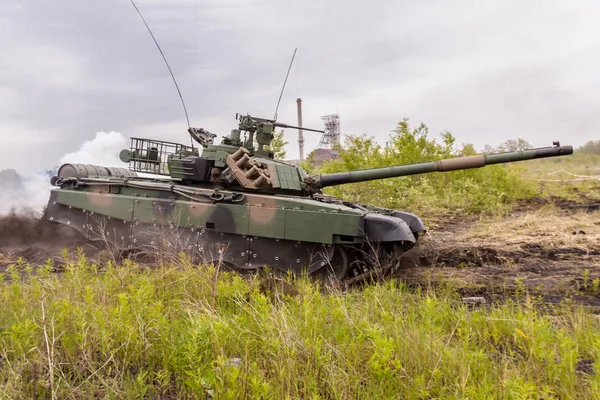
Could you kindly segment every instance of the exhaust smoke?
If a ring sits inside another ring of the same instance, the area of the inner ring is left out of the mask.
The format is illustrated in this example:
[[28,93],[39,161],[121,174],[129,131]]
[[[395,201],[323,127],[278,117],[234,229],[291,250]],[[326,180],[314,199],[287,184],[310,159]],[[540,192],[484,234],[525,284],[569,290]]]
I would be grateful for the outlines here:
[[5,216],[11,214],[31,215],[40,216],[48,200],[51,188],[50,179],[56,172],[59,166],[65,163],[80,163],[111,167],[124,167],[118,156],[119,151],[127,146],[127,140],[121,133],[112,131],[108,132],[101,131],[96,133],[94,138],[83,143],[78,150],[62,155],[55,166],[50,166],[47,171],[43,171],[35,174],[22,175],[15,169],[0,170],[0,216]]

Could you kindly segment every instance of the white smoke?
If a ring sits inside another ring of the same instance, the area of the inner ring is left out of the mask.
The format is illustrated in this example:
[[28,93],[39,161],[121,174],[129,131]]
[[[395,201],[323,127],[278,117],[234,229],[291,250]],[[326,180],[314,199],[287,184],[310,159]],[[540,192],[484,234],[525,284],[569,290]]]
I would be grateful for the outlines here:
[[[129,166],[120,160],[119,155],[120,151],[126,148],[129,148],[127,139],[120,133],[112,131],[110,132],[98,132],[93,140],[87,141],[76,152],[65,154],[60,160],[60,164],[69,163],[89,164],[98,166],[127,168]],[[138,176],[159,179],[167,179],[163,176],[146,173],[137,172]]]
[[49,194],[52,187],[50,183],[50,176],[42,173],[25,176],[13,175],[18,180],[9,182],[0,179],[0,215],[5,215],[13,211],[17,213],[28,212],[32,212],[39,215],[48,201]]
[[77,151],[66,154],[60,158],[60,164],[69,163],[76,163],[87,164],[110,167],[127,167],[119,158],[119,152],[123,149],[127,147],[127,139],[120,133],[112,131],[110,132],[97,132],[95,138],[84,142],[82,146]]
[[[51,173],[45,172],[23,176],[12,170],[0,171],[0,215],[5,215],[13,211],[18,213],[25,212],[33,212],[40,215],[49,199],[50,190],[54,187],[50,184]],[[98,132],[94,139],[85,141],[77,151],[66,154],[59,159],[57,164],[48,169],[55,171],[62,163],[80,163],[112,167],[127,167],[124,163],[120,161],[118,156],[121,149],[128,147],[127,140],[121,133],[110,131],[112,132]]]

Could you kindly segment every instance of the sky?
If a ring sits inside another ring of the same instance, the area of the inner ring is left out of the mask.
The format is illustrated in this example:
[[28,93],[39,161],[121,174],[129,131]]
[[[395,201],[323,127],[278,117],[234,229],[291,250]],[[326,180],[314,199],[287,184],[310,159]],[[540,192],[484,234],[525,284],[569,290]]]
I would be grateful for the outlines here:
[[[162,48],[181,89],[192,125],[225,136],[236,126],[235,113],[246,113],[271,119],[294,48],[298,48],[279,110],[278,121],[296,125],[296,98],[303,98],[303,126],[322,129],[321,115],[339,113],[342,135],[367,133],[383,144],[398,122],[407,116],[413,124],[426,123],[433,137],[450,130],[460,143],[472,143],[479,149],[521,136],[535,146],[551,145],[555,140],[576,146],[600,138],[597,120],[600,96],[600,1],[424,0],[419,2],[402,0],[364,2],[353,0],[136,0],[138,5]],[[77,152],[103,132],[118,135],[116,142],[125,146],[129,137],[145,137],[188,143],[187,124],[177,91],[158,50],[129,0],[63,1],[28,0],[0,2],[0,137],[2,145],[0,169],[11,168],[26,174],[55,167],[69,154]],[[102,147],[89,153],[91,161],[119,164],[112,147]],[[297,130],[286,129],[288,158],[298,158]],[[305,154],[317,147],[321,134],[305,132]]]

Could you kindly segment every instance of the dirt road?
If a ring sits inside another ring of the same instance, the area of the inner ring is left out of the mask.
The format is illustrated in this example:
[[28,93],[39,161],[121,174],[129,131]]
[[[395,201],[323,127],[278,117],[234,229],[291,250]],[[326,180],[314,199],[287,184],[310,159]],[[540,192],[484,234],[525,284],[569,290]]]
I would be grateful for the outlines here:
[[524,289],[543,296],[546,301],[556,303],[568,296],[575,301],[584,303],[600,310],[600,203],[589,202],[583,203],[560,201],[553,204],[533,204],[521,206],[511,216],[496,220],[477,217],[455,217],[440,221],[430,231],[415,253],[405,257],[404,265],[394,276],[407,282],[450,281],[465,295],[491,297]]

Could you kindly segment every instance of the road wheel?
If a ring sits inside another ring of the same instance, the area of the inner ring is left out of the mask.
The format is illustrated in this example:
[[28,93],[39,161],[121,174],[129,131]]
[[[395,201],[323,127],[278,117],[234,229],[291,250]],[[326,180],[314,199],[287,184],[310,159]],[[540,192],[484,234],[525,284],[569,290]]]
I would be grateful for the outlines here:
[[342,280],[348,276],[349,267],[348,256],[344,246],[336,245],[331,259],[329,263],[331,264],[323,267],[332,275],[338,280]]

